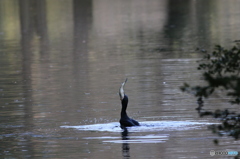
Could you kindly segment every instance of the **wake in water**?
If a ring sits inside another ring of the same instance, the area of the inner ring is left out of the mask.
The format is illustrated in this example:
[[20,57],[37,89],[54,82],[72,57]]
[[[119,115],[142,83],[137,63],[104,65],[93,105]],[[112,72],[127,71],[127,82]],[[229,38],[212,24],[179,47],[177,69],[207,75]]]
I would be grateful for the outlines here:
[[[194,129],[201,129],[201,128],[206,126],[207,125],[214,124],[212,123],[205,122],[203,121],[199,122],[193,121],[145,121],[140,123],[141,126],[136,126],[130,127],[123,129],[121,128],[119,123],[117,122],[108,123],[102,124],[82,125],[76,126],[60,126],[63,128],[70,128],[77,129],[81,131],[87,131],[104,132],[102,131],[109,132],[118,132],[122,134],[122,137],[118,136],[108,136],[86,137],[82,139],[91,140],[100,140],[103,142],[117,143],[121,143],[123,144],[123,148],[126,147],[128,151],[129,143],[164,143],[168,140],[170,136],[169,131],[182,131]],[[150,132],[150,134],[141,136],[137,136],[131,135],[129,136],[128,132]]]
[[[211,123],[204,122],[188,121],[145,121],[140,123],[141,126],[136,126],[130,127],[127,129],[131,132],[147,132],[166,131],[180,131],[194,129],[199,129],[203,126],[213,124]],[[122,132],[122,130],[118,122],[111,122],[113,123],[95,124],[89,125],[69,126],[60,126],[63,128],[72,128],[84,131],[98,131],[117,132]]]

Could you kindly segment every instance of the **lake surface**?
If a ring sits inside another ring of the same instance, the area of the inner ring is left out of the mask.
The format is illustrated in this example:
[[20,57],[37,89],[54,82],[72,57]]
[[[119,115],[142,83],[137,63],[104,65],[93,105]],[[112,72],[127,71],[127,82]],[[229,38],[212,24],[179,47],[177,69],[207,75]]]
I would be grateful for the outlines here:
[[[201,76],[196,70],[197,65],[196,61],[200,59],[203,53],[195,51],[197,48],[211,51],[215,44],[219,44],[229,47],[234,45],[233,41],[240,39],[240,1],[232,0],[210,0],[206,1],[186,0],[133,0],[129,1],[87,0],[0,0],[0,7],[0,141],[0,158],[84,158],[88,159],[97,158],[190,158],[211,158],[210,150],[223,151],[227,149],[237,150],[240,142],[226,137],[220,139],[220,146],[215,146],[211,140],[220,138],[206,129],[208,125],[217,121],[210,118],[199,118],[195,109],[197,105],[194,97],[188,94],[182,93],[178,88],[185,82],[198,85]],[[125,78],[129,79],[124,89],[129,98],[128,114],[141,123],[140,127],[130,128],[126,131],[121,130],[118,123],[120,116],[121,106],[118,94],[118,89]],[[229,107],[233,110],[238,110],[238,106],[231,105],[219,94],[206,101],[206,108],[213,109]]]

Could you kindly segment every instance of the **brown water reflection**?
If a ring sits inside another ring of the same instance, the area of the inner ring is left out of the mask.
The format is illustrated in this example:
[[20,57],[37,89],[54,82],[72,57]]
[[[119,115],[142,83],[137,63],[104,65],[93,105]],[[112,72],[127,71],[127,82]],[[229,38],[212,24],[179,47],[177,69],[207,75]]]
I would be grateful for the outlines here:
[[[227,1],[221,0],[196,1],[192,0],[155,0],[147,1],[143,0],[121,1],[95,0],[68,0],[0,0],[0,7],[0,126],[1,134],[0,155],[4,158],[120,158],[143,158],[210,158],[209,151],[214,150],[236,149],[238,142],[234,142],[230,139],[223,139],[221,148],[214,146],[211,141],[215,136],[208,131],[205,126],[195,129],[158,132],[145,132],[137,131],[123,135],[119,132],[82,131],[73,129],[64,129],[59,127],[65,125],[86,125],[100,123],[119,122],[120,102],[117,94],[120,83],[128,76],[129,81],[126,87],[126,92],[131,100],[128,111],[131,116],[140,121],[200,121],[194,109],[196,105],[192,97],[179,91],[179,86],[185,81],[198,82],[199,76],[195,69],[196,61],[201,55],[195,52],[196,47],[209,49],[215,44],[232,45],[232,41],[238,39],[240,33],[239,2],[234,0]],[[105,142],[104,137],[128,139],[134,139],[149,136],[163,136],[167,134],[168,138],[164,142],[146,143],[124,143]],[[210,108],[224,107],[227,100],[217,96],[207,102]],[[88,137],[97,137],[97,139],[89,139]],[[210,118],[203,122],[210,122]],[[237,109],[233,105],[231,109]]]

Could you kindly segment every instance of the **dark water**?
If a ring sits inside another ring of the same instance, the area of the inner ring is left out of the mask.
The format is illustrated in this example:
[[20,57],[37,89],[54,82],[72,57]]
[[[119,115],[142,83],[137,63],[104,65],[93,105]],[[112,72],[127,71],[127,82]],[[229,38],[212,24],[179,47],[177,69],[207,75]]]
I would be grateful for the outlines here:
[[[233,41],[240,38],[240,2],[235,0],[209,0],[205,1],[187,0],[134,0],[128,1],[88,0],[0,0],[0,7],[0,150],[0,158],[150,158],[212,158],[209,154],[210,150],[222,150],[231,149],[236,150],[240,143],[229,138],[221,138],[221,146],[215,146],[211,141],[218,137],[207,130],[207,124],[217,122],[209,118],[198,118],[195,110],[196,104],[193,97],[183,93],[178,89],[183,82],[188,81],[194,84],[199,83],[199,75],[196,71],[196,62],[202,55],[196,52],[196,48],[211,50],[215,44],[221,44],[227,47],[234,45]],[[139,121],[144,126],[130,129],[122,133],[118,123],[121,108],[118,92],[121,83],[127,78],[129,79],[125,89],[130,101],[128,111],[129,115]],[[227,101],[219,95],[207,101],[208,108],[213,109],[228,106]],[[234,111],[238,107],[230,106]]]

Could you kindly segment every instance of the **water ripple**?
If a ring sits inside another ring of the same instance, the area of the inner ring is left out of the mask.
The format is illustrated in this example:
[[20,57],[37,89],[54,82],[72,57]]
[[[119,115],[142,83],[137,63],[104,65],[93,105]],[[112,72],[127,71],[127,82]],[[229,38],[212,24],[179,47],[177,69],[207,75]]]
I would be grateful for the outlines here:
[[[213,124],[211,123],[204,122],[188,121],[145,121],[140,123],[141,126],[129,127],[128,130],[130,132],[147,132],[166,131],[180,131],[194,129],[199,129],[204,126],[206,125]],[[61,128],[72,128],[84,131],[98,131],[117,132],[121,132],[122,130],[118,122],[111,122],[113,123],[96,124],[88,125],[70,126],[64,125],[66,126],[61,126]]]

